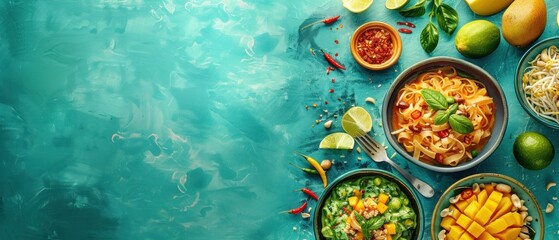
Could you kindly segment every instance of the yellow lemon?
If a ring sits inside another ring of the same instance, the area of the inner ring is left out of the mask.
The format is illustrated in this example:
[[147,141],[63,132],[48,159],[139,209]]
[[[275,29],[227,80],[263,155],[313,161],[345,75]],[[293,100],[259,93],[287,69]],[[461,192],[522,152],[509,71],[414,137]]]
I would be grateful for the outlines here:
[[486,16],[495,14],[499,12],[504,9],[511,4],[514,0],[465,0],[468,5],[473,12],[479,15]]
[[342,6],[348,10],[354,13],[360,13],[366,10],[372,5],[373,1],[374,0],[342,0]]

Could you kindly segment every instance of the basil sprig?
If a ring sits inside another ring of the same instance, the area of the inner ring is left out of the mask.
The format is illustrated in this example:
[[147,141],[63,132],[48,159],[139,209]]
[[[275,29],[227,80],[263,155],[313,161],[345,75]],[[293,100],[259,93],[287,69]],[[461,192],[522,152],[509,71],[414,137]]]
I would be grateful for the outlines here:
[[431,53],[435,49],[438,44],[439,38],[439,32],[432,20],[433,15],[435,17],[438,25],[441,30],[449,35],[453,34],[458,25],[459,20],[457,11],[449,5],[443,3],[442,0],[419,0],[416,4],[408,8],[399,11],[400,14],[405,17],[418,17],[424,15],[426,11],[426,6],[428,1],[433,1],[431,9],[429,13],[429,22],[422,31],[420,37],[420,42],[422,47],[427,53]]
[[431,109],[438,110],[435,114],[434,121],[434,125],[440,125],[444,124],[448,122],[453,130],[461,134],[466,134],[471,133],[474,129],[473,124],[470,119],[462,115],[456,114],[459,104],[455,103],[449,106],[444,95],[437,91],[430,89],[422,89],[421,92],[422,96],[427,104]]

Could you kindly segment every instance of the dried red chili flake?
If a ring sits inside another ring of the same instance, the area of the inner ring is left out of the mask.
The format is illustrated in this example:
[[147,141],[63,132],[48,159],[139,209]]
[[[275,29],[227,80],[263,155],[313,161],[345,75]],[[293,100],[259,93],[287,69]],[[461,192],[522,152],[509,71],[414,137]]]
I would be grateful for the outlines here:
[[335,78],[332,78],[331,81],[333,83],[335,83]]
[[334,92],[334,89],[330,89],[329,92],[332,93]]
[[328,101],[326,101],[323,103],[327,105],[328,103]]
[[335,53],[334,56],[337,57],[338,55],[338,53]]
[[326,69],[326,74],[329,75],[330,71],[335,70],[335,68],[328,66]]
[[359,56],[365,61],[371,64],[380,64],[386,62],[393,55],[394,51],[394,46],[392,38],[389,32],[384,29],[373,28],[365,31],[357,38],[357,42],[356,46]]
[[411,34],[412,32],[412,30],[404,28],[402,28],[398,29],[399,32],[407,34]]
[[339,41],[337,40],[333,41],[336,43],[334,44],[339,44]]

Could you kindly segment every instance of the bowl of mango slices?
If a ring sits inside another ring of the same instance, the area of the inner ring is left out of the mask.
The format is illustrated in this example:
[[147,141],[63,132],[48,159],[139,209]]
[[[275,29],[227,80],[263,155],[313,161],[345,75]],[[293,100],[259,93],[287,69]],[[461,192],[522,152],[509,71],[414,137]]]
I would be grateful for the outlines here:
[[529,239],[544,240],[544,220],[540,206],[534,196],[526,187],[516,180],[505,175],[493,173],[479,173],[464,178],[451,185],[442,195],[434,209],[431,225],[431,236],[433,240],[474,239],[488,240],[507,239]]

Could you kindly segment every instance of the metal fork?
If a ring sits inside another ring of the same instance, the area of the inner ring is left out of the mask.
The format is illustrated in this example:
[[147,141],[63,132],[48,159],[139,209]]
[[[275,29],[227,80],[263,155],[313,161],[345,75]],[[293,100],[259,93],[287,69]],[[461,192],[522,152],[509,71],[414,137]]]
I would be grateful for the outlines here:
[[354,137],[358,143],[364,150],[369,157],[376,162],[387,162],[404,176],[417,190],[420,194],[427,198],[433,197],[434,193],[434,189],[423,181],[415,177],[403,169],[389,158],[388,159],[387,153],[384,147],[376,141],[367,133],[362,132],[362,133]]

